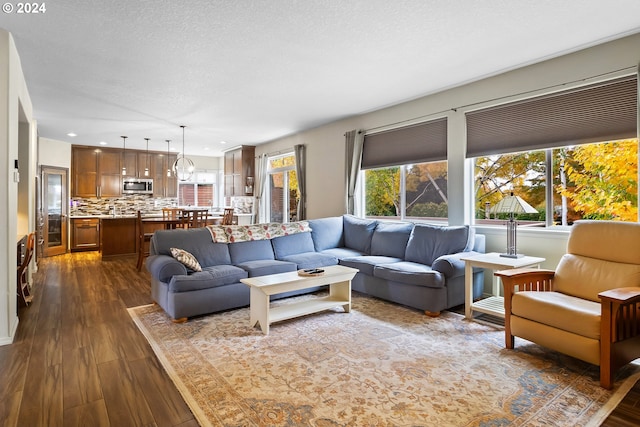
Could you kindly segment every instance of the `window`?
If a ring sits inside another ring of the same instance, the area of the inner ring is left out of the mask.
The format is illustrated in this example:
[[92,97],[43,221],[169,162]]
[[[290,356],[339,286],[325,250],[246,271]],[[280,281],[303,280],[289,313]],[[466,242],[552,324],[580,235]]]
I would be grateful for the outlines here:
[[363,172],[365,192],[365,217],[388,217],[402,219],[410,218],[440,220],[448,217],[447,200],[447,161],[434,162],[396,166],[392,167],[367,170]]
[[475,210],[477,223],[490,223],[498,219],[502,223],[505,217],[491,215],[491,208],[503,197],[511,192],[523,199],[537,210],[539,214],[524,214],[517,217],[520,223],[539,226],[570,225],[577,219],[590,219],[636,221],[638,213],[638,139],[625,139],[620,140],[517,153],[507,153],[475,158]]
[[365,135],[362,159],[362,175],[364,183],[364,195],[365,217],[382,217],[428,219],[442,219],[448,217],[447,198],[447,118],[440,118],[434,120],[381,132]]
[[182,206],[199,206],[208,207],[217,205],[217,190],[216,192],[217,173],[204,170],[194,171],[193,181],[179,182],[178,187],[178,203]]
[[269,200],[269,217],[268,221],[282,223],[287,222],[296,221],[297,209],[299,198],[297,177],[295,167],[295,156],[291,153],[283,155],[276,156],[269,159],[268,170],[268,182],[267,195],[266,199]]
[[491,207],[510,191],[521,197],[536,209],[538,213],[519,218],[537,225],[568,225],[580,218],[637,221],[637,166],[638,154],[637,125],[638,82],[636,74],[611,80],[466,113],[467,131],[467,158],[475,158],[476,221],[491,221]]

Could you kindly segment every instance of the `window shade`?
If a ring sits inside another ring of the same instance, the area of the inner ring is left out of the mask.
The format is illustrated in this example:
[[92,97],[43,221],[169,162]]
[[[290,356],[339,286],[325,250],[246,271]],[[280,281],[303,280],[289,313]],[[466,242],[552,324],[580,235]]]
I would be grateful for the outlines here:
[[525,151],[637,137],[637,112],[638,92],[637,77],[635,75],[577,89],[466,113],[467,129],[467,158],[510,152]]
[[406,164],[412,164],[436,161],[447,160],[447,119],[443,118],[424,123],[400,128],[365,136],[364,141],[362,161],[362,169],[367,169]]

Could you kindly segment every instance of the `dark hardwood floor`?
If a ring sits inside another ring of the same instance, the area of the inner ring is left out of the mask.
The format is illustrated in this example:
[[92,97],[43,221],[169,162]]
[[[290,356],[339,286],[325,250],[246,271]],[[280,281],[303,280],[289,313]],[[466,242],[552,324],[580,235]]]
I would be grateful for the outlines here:
[[33,285],[34,303],[19,310],[20,321],[14,343],[0,348],[0,419],[3,426],[198,426],[188,407],[158,361],[151,348],[128,314],[126,308],[151,303],[148,272],[137,272],[134,258],[101,261],[99,252],[83,252],[42,259]]
[[[101,262],[99,252],[83,252],[42,259],[34,281],[33,291],[35,295],[33,305],[19,309],[20,324],[13,344],[0,347],[0,424],[4,426],[119,426],[174,426],[189,427],[198,425],[186,404],[160,364],[146,340],[128,315],[126,308],[151,303],[148,272],[136,272],[134,257]],[[640,426],[640,381],[602,425],[606,427]]]

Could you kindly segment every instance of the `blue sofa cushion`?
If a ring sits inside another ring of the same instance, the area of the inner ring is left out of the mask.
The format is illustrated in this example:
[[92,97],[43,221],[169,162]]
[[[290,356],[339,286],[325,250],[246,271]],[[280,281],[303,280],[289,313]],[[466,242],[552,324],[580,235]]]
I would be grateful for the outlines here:
[[305,269],[322,267],[334,265],[338,265],[338,259],[335,257],[327,254],[315,252],[302,252],[304,253],[293,254],[280,259],[283,261],[288,261],[296,264],[298,269]]
[[262,276],[287,272],[296,271],[297,269],[297,264],[291,262],[276,260],[268,260],[265,259],[261,260],[246,261],[235,265],[247,272],[250,277]]
[[474,241],[473,234],[473,230],[466,226],[439,226],[424,224],[416,224],[413,229],[406,248],[404,260],[419,263],[431,266],[436,259],[441,256],[465,251],[468,247],[472,246]]
[[396,258],[404,258],[407,244],[413,228],[413,223],[395,223],[379,222],[376,227],[371,240],[371,255],[378,255]]
[[271,241],[273,248],[275,259],[283,259],[291,255],[315,251],[314,244],[310,232],[304,232],[272,238]]
[[309,224],[314,245],[316,251],[320,252],[326,249],[340,247],[344,246],[343,229],[343,220],[342,215],[338,217],[331,217],[309,220]]
[[320,252],[324,254],[330,255],[338,259],[342,259],[351,257],[364,256],[368,254],[357,250],[341,247],[338,248],[326,249]]
[[405,261],[401,262],[377,265],[374,269],[374,276],[383,279],[418,286],[422,286],[434,288],[443,288],[445,284],[445,275],[432,269],[428,266],[423,264]]
[[169,292],[185,292],[211,288],[239,282],[242,279],[248,277],[247,271],[231,265],[218,265],[204,268],[203,271],[194,273],[189,275],[185,275],[173,276],[169,283]]
[[340,264],[346,266],[358,269],[362,273],[370,276],[374,276],[374,269],[377,265],[390,263],[394,263],[402,261],[402,259],[393,257],[381,256],[360,256],[358,257],[345,258],[340,260]]
[[344,246],[348,248],[354,249],[367,254],[370,254],[371,246],[371,240],[377,224],[376,220],[361,219],[351,215],[343,215],[344,225]]
[[226,265],[231,264],[231,260],[228,245],[223,243],[213,243],[210,232],[205,228],[195,228],[191,229],[157,230],[152,237],[153,247],[156,254],[172,256],[170,249],[172,247],[182,249],[192,254],[198,261],[202,267],[217,265]]
[[259,240],[229,243],[228,246],[232,264],[237,265],[250,261],[259,260],[275,260],[271,241],[267,239],[265,240]]

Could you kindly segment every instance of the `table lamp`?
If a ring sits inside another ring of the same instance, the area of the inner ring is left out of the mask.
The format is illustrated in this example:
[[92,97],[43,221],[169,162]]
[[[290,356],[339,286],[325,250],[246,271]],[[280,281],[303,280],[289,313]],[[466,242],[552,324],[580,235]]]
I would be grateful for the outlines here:
[[528,213],[533,214],[539,212],[520,197],[515,195],[511,191],[510,195],[499,201],[491,210],[491,214],[508,213],[509,215],[509,220],[507,223],[507,252],[499,255],[499,256],[510,258],[518,258],[524,256],[517,253],[516,233],[517,223],[515,220],[515,214]]

